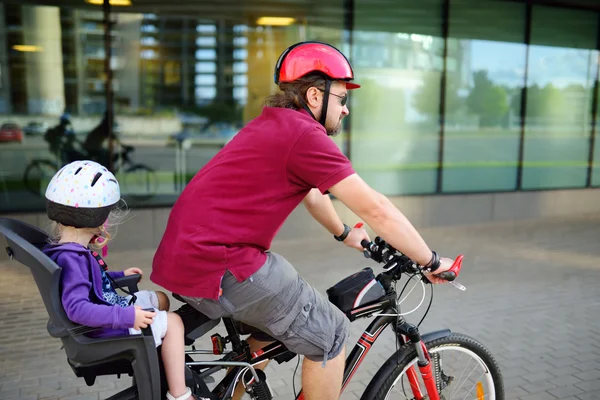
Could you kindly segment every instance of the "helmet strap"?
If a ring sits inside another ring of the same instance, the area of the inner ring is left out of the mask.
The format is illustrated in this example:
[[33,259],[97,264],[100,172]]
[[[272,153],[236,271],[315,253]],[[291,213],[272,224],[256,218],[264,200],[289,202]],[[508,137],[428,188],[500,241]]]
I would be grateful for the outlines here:
[[[325,88],[323,92],[323,103],[322,110],[319,122],[324,128],[327,115],[328,102],[330,91],[331,84],[331,80],[327,79],[325,84]],[[302,104],[302,108],[308,112],[314,120],[318,120],[317,119],[307,104],[304,99],[300,99]]]
[[302,104],[302,108],[307,111],[312,118],[316,120],[316,119],[314,115],[310,109],[305,101],[301,97],[300,101]]
[[319,122],[323,127],[325,127],[326,117],[327,119],[328,103],[329,97],[331,84],[331,80],[327,79],[325,85],[325,89],[323,93],[323,102],[320,119]]

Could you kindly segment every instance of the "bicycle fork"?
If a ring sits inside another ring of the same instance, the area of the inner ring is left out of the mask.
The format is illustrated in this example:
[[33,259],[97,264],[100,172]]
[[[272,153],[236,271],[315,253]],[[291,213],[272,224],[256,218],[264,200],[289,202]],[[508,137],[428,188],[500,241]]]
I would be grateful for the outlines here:
[[431,359],[428,351],[424,343],[421,339],[420,334],[417,327],[402,320],[395,329],[402,343],[410,343],[414,345],[417,355],[417,365],[423,381],[427,395],[423,394],[418,378],[417,372],[415,366],[410,366],[406,372],[409,383],[415,400],[440,400],[438,389],[436,384],[436,380],[431,367]]

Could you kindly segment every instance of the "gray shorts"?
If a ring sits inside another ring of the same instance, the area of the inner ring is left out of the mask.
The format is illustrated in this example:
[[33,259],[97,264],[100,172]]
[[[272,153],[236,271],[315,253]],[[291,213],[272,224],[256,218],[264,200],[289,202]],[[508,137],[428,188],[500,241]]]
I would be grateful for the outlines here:
[[184,297],[187,302],[210,318],[231,317],[261,330],[282,342],[292,352],[303,355],[313,361],[323,361],[337,357],[343,349],[350,332],[350,323],[346,316],[315,289],[300,277],[292,265],[279,255],[269,251],[266,263],[245,281],[239,283],[230,272],[226,272],[221,284],[222,294],[218,300]]

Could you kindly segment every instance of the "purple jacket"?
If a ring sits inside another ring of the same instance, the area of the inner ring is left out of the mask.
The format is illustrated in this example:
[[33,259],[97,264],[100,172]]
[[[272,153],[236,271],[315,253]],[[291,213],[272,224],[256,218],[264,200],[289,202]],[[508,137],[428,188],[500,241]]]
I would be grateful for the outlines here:
[[[62,268],[61,279],[61,300],[67,316],[71,321],[85,326],[106,328],[88,335],[94,337],[104,337],[124,335],[128,335],[128,328],[134,327],[135,317],[135,308],[131,306],[124,308],[117,305],[113,305],[104,301],[102,294],[102,282],[100,266],[88,248],[76,243],[67,243],[58,245],[48,245],[43,250],[56,264]],[[106,273],[112,278],[116,279],[124,276],[123,271]]]

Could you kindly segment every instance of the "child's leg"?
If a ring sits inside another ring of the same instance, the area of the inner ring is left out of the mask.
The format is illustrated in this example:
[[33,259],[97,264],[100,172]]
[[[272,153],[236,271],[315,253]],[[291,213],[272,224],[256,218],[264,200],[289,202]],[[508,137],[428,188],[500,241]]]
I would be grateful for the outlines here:
[[158,299],[158,309],[161,311],[169,311],[170,305],[170,301],[168,297],[164,292],[160,291],[155,291],[156,294]]
[[[154,308],[160,311],[168,311],[170,307],[170,302],[169,298],[165,293],[160,291],[155,291],[141,290],[133,294],[136,298],[135,305],[144,308]],[[132,296],[128,296],[129,300]]]
[[183,323],[180,317],[176,314],[169,312],[167,315],[167,332],[163,340],[161,353],[170,395],[176,398],[185,394],[187,390],[185,379],[185,359],[184,330]]

